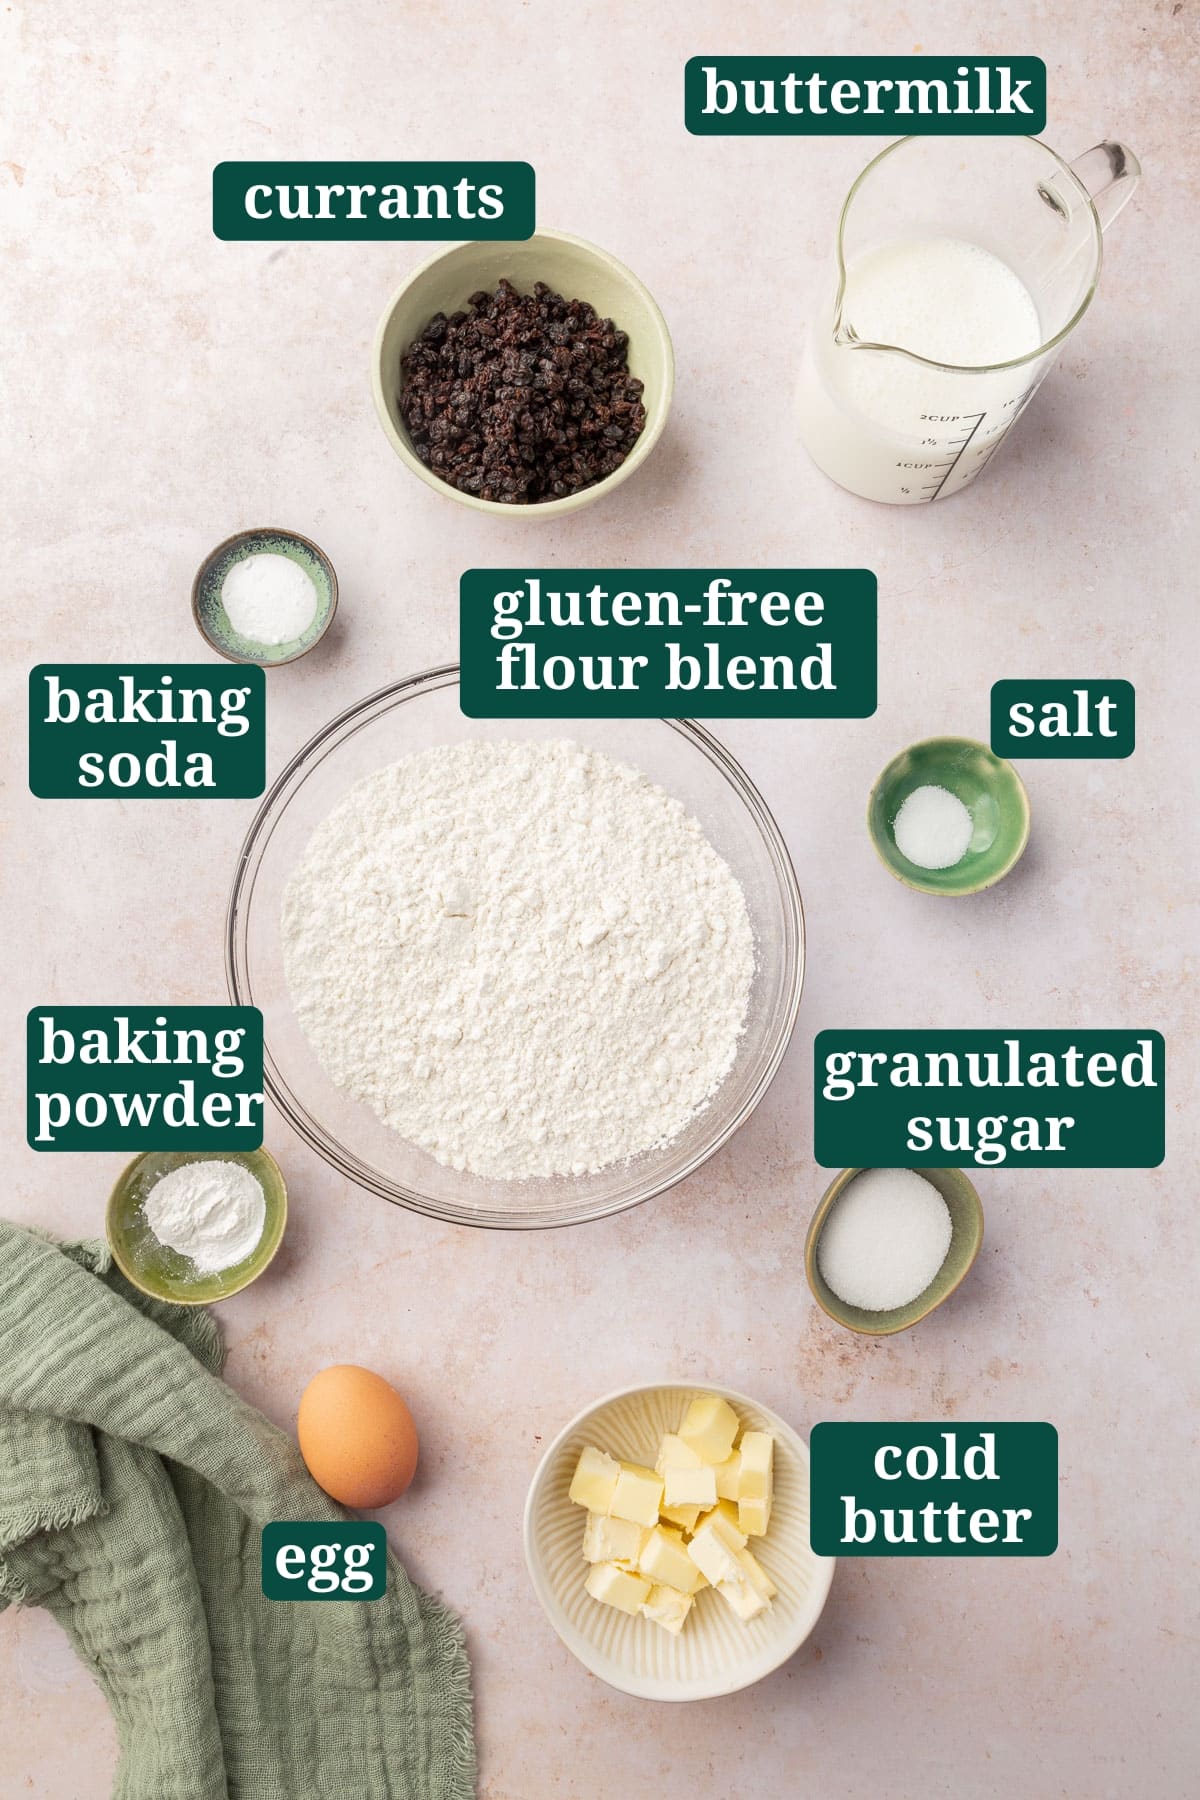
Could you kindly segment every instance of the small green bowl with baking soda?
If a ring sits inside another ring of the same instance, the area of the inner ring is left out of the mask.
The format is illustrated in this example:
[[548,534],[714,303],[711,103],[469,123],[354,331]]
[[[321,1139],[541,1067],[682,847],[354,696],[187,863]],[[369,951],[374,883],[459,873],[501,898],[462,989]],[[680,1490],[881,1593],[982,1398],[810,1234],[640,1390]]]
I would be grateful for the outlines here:
[[[1030,803],[1024,785],[1012,765],[978,741],[960,737],[934,737],[909,746],[890,761],[871,789],[867,817],[869,834],[880,859],[897,880],[922,893],[958,897],[980,892],[999,882],[1012,870],[1025,850],[1030,830]],[[933,845],[954,837],[954,814],[962,819],[961,853],[948,866],[930,867],[905,854],[897,841],[897,821],[902,809],[914,796],[932,810]]]
[[[208,645],[226,660],[271,668],[293,662],[311,651],[328,631],[338,607],[338,582],[331,560],[317,544],[301,534],[279,528],[257,528],[240,532],[221,542],[202,562],[192,584],[192,613],[198,629]],[[248,626],[258,620],[265,637],[255,637]]]
[[[180,1305],[212,1304],[238,1293],[261,1275],[275,1256],[283,1237],[287,1218],[287,1195],[283,1176],[273,1157],[264,1149],[247,1152],[223,1151],[213,1154],[178,1152],[148,1152],[138,1156],[123,1170],[110,1195],[106,1213],[106,1236],[118,1268],[136,1288],[154,1298]],[[186,1165],[206,1162],[235,1164],[252,1174],[261,1186],[265,1207],[263,1226],[254,1248],[231,1266],[210,1272],[200,1271],[193,1260],[159,1241],[146,1218],[146,1201],[158,1182]]]

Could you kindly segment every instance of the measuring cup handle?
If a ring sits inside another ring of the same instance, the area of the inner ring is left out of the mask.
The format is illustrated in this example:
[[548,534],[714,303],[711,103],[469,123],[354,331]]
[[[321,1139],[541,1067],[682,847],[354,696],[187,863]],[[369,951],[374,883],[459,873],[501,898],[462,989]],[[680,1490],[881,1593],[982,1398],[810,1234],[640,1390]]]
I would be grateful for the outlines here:
[[1132,195],[1141,177],[1141,166],[1137,157],[1129,148],[1119,142],[1106,140],[1090,149],[1070,164],[1071,170],[1089,193],[1103,230],[1107,229]]

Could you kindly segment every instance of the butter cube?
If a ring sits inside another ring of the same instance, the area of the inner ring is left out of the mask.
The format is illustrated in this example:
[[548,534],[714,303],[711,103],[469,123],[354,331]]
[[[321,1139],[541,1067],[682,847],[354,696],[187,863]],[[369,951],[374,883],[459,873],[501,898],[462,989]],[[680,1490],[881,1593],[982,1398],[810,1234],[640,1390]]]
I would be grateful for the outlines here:
[[718,1591],[739,1617],[747,1622],[769,1608],[777,1589],[748,1549],[743,1548],[732,1553],[738,1568],[738,1579],[728,1579],[718,1584]]
[[768,1433],[747,1431],[743,1436],[740,1448],[740,1467],[737,1484],[737,1495],[740,1530],[749,1535],[763,1535],[768,1528],[773,1496],[773,1439]]
[[589,1512],[583,1539],[583,1558],[592,1564],[607,1562],[631,1566],[636,1564],[648,1532],[636,1523]]
[[763,1599],[769,1602],[777,1593],[777,1589],[765,1571],[747,1547],[733,1553],[745,1581],[757,1591]]
[[745,1541],[745,1534],[741,1532],[739,1520],[739,1509],[734,1501],[722,1498],[717,1501],[716,1507],[702,1513],[699,1521],[702,1526],[718,1514],[733,1528],[738,1537]]
[[693,1603],[692,1594],[678,1592],[670,1586],[660,1585],[652,1588],[649,1596],[640,1609],[642,1614],[673,1635],[679,1635]]
[[691,1468],[668,1466],[665,1472],[664,1501],[671,1507],[693,1505],[703,1508],[714,1506],[717,1499],[715,1470],[709,1466],[701,1464]]
[[648,1533],[639,1553],[637,1565],[640,1572],[656,1584],[666,1586],[687,1594],[695,1593],[704,1583],[705,1577],[693,1560],[688,1556],[682,1533],[660,1525]]
[[660,1518],[689,1533],[694,1530],[702,1511],[701,1506],[695,1505],[672,1507],[664,1502],[660,1507]]
[[676,1434],[668,1433],[662,1439],[655,1467],[659,1474],[665,1476],[668,1468],[696,1468],[702,1466],[703,1458]]
[[717,1584],[717,1591],[743,1622],[748,1622],[769,1608],[769,1601],[755,1590],[749,1582],[728,1580]]
[[656,1472],[634,1464],[621,1462],[608,1510],[614,1518],[629,1520],[643,1526],[652,1527],[658,1523],[659,1508],[664,1496],[664,1481]]
[[735,1451],[723,1462],[717,1465],[715,1470],[718,1499],[736,1503],[738,1499],[738,1484],[741,1466],[740,1451]]
[[590,1566],[585,1583],[586,1590],[594,1599],[631,1615],[637,1615],[641,1607],[649,1598],[652,1584],[642,1576],[611,1563],[601,1563]]
[[605,1452],[589,1446],[582,1451],[569,1487],[569,1498],[573,1503],[586,1507],[590,1512],[603,1514],[609,1511],[620,1473],[620,1464]]
[[677,1435],[700,1456],[703,1462],[714,1465],[722,1463],[730,1456],[739,1427],[737,1415],[725,1400],[713,1395],[705,1395],[692,1400]]
[[741,1583],[747,1578],[738,1561],[736,1553],[745,1548],[745,1538],[718,1513],[713,1513],[698,1529],[687,1545],[687,1554],[713,1586],[719,1588],[723,1582]]

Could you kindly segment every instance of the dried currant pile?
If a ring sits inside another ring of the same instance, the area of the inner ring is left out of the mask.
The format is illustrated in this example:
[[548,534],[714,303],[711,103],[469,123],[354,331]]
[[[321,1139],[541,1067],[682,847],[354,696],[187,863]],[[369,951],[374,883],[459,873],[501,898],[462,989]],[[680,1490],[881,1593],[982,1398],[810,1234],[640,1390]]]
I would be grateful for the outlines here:
[[567,300],[540,282],[525,296],[503,279],[494,293],[475,292],[464,311],[436,315],[402,356],[399,407],[417,455],[438,476],[461,491],[490,501],[537,504],[572,494],[603,480],[623,463],[644,427],[643,384],[628,373],[626,334],[580,299]]

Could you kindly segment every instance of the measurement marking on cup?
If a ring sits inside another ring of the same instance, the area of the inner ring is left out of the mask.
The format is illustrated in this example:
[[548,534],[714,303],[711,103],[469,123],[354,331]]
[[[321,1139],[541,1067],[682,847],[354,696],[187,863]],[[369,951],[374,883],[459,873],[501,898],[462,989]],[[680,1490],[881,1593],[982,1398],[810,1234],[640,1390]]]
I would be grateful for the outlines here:
[[963,438],[950,440],[951,445],[957,445],[956,453],[945,466],[940,479],[935,483],[929,484],[921,491],[928,492],[930,500],[937,498],[964,455],[971,442],[987,416],[986,411],[975,415],[964,415],[964,418],[974,418],[974,424]]

